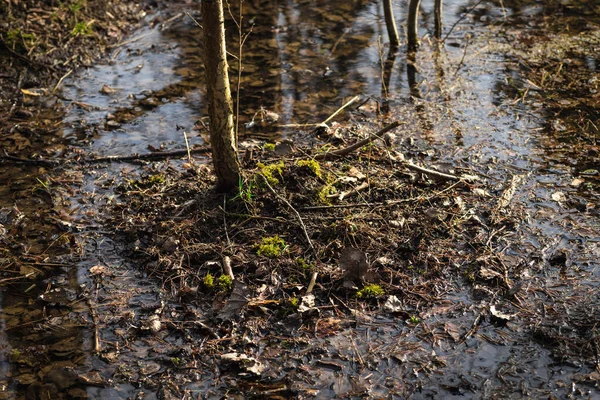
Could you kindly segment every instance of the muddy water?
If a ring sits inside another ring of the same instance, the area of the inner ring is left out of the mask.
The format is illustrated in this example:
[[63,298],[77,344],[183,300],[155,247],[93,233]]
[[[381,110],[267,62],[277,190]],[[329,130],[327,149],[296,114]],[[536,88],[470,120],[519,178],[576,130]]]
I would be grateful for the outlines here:
[[[586,37],[587,51],[568,51],[570,72],[589,80],[586,93],[575,87],[541,89],[542,83],[516,60],[517,44],[537,39],[527,29],[545,30],[553,41],[575,12],[590,15],[571,32],[575,36],[600,23],[592,4],[576,12],[568,4],[560,8],[520,5],[481,3],[473,9],[455,0],[444,5],[447,39],[441,52],[427,38],[433,27],[432,3],[423,4],[423,45],[416,58],[417,72],[407,62],[402,49],[395,57],[389,81],[382,87],[382,60],[389,58],[382,7],[375,2],[292,1],[246,4],[244,28],[252,31],[245,44],[240,87],[240,134],[242,141],[287,138],[305,141],[312,139],[298,128],[270,126],[258,130],[244,128],[262,107],[281,116],[277,124],[320,123],[352,96],[374,97],[359,109],[337,119],[367,125],[380,118],[407,121],[399,133],[399,144],[426,155],[424,159],[433,166],[445,163],[472,168],[489,176],[489,184],[499,192],[513,174],[522,176],[513,200],[528,222],[518,230],[517,242],[502,251],[508,257],[524,257],[523,283],[544,281],[545,292],[568,300],[572,308],[561,311],[577,313],[587,304],[590,313],[597,313],[600,250],[598,154],[597,85],[593,79],[599,67],[594,39]],[[164,350],[154,348],[143,336],[125,349],[108,348],[123,329],[141,328],[158,309],[178,306],[161,303],[157,284],[121,259],[122,249],[94,220],[98,207],[112,200],[113,175],[137,170],[133,165],[114,165],[75,171],[70,182],[52,182],[53,172],[33,166],[2,171],[3,179],[12,184],[2,188],[3,225],[9,226],[25,219],[24,246],[30,246],[32,271],[22,271],[15,283],[0,290],[2,313],[0,382],[6,389],[0,398],[44,397],[43,393],[85,398],[132,398],[141,393],[152,399],[160,391],[149,378],[166,372],[176,356],[180,338],[164,337]],[[202,57],[198,27],[185,14],[135,33],[127,43],[114,49],[105,63],[81,72],[64,83],[62,96],[67,110],[54,142],[78,151],[104,155],[125,155],[163,147],[170,150],[185,148],[184,131],[192,146],[206,141],[203,125],[206,109],[202,80]],[[339,360],[341,370],[312,367],[314,383],[323,399],[351,391],[362,378],[380,382],[372,396],[414,393],[413,398],[583,396],[599,395],[583,377],[593,371],[592,355],[581,356],[583,363],[563,353],[560,363],[552,349],[515,325],[503,328],[485,320],[465,342],[428,345],[413,336],[412,341],[398,342],[411,328],[395,321],[375,320],[357,330],[325,340],[324,345],[337,349],[341,360],[378,348],[390,355],[365,369]],[[452,323],[469,328],[483,309],[466,285],[448,296],[459,305]],[[212,372],[197,373],[188,387],[196,395],[210,387],[216,397],[227,390]],[[562,312],[544,307],[545,294],[526,293],[542,313]],[[228,23],[231,53],[237,54],[234,24]],[[396,18],[403,22],[406,5],[397,3]],[[426,324],[445,323],[433,315],[421,317]],[[34,224],[41,217],[57,222],[42,228]],[[383,116],[374,113],[377,103],[390,106]],[[544,327],[550,324],[544,317],[526,315]],[[548,74],[558,74],[559,61],[547,66]],[[237,67],[232,60],[231,75],[237,89]],[[99,337],[104,357],[94,355]],[[407,368],[427,363],[430,369]],[[7,211],[15,203],[20,213]]]

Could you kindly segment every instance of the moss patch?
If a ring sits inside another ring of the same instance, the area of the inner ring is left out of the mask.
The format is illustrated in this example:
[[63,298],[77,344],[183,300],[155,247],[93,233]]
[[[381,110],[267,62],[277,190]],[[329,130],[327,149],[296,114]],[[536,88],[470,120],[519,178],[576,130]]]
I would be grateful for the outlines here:
[[262,243],[258,246],[257,255],[271,258],[275,258],[281,256],[286,246],[285,241],[277,235],[270,237],[266,237],[262,239]]

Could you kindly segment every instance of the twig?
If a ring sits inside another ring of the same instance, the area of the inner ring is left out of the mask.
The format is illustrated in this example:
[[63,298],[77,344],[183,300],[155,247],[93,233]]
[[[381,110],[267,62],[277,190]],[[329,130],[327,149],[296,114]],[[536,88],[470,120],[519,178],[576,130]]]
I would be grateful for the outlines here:
[[480,4],[484,1],[480,0],[468,10],[452,25],[450,29],[447,33],[442,41],[443,42],[445,42],[456,26],[472,11]]
[[458,181],[446,188],[429,196],[421,196],[402,199],[393,200],[389,200],[384,202],[368,203],[362,203],[344,204],[336,205],[314,206],[304,207],[299,210],[306,211],[312,211],[330,209],[352,208],[359,207],[386,207],[408,202],[419,201],[425,201],[430,200],[441,194],[442,194],[452,189],[461,183],[463,181]]
[[89,307],[94,327],[94,350],[98,355],[101,351],[100,337],[99,328],[98,317],[96,311],[93,306],[92,302],[90,298],[88,298],[87,302]]
[[231,243],[230,238],[228,232],[227,224],[227,220],[226,215],[227,215],[226,208],[226,194],[224,194],[223,197],[223,212],[224,210],[223,217],[223,223],[225,232],[226,240],[227,238],[228,247],[231,248]]
[[307,295],[311,293],[316,283],[316,280],[318,276],[318,272],[313,272],[310,282],[307,289],[306,294]]
[[52,90],[51,93],[52,95],[56,91],[67,77],[71,74],[73,70],[71,69],[69,69],[69,71],[61,77],[57,83]]
[[46,166],[52,167],[57,166],[61,164],[61,162],[57,160],[50,160],[38,159],[40,160],[25,159],[9,155],[4,149],[5,156],[0,156],[0,161],[11,161],[17,163],[29,165]]
[[133,43],[146,37],[152,34],[152,31],[148,33],[144,34],[122,42],[112,44],[107,46],[107,48],[111,49],[112,48],[121,47],[131,43]]
[[416,165],[411,162],[404,162],[403,164],[408,168],[413,170],[418,171],[431,176],[436,176],[434,177],[450,180],[460,180],[460,177],[456,176],[456,175],[444,173],[434,170],[422,167]]
[[230,277],[232,281],[235,280],[235,277],[232,270],[231,264],[231,260],[229,256],[224,256],[223,259],[223,270],[224,274]]
[[332,58],[335,51],[340,42],[341,42],[348,32],[350,32],[351,28],[346,28],[343,33],[337,40],[334,44],[330,52],[329,56],[330,60]]
[[184,130],[183,132],[184,138],[186,146],[187,154],[189,163],[191,164],[192,162],[190,150],[189,143],[188,139],[187,134]]
[[472,324],[471,328],[459,339],[457,343],[460,344],[467,340],[477,329],[480,323],[481,319],[483,315],[483,312],[480,312],[475,319]]
[[372,142],[377,139],[381,138],[384,134],[396,128],[400,125],[400,121],[395,121],[363,140],[361,140],[354,144],[348,147],[330,152],[316,155],[314,160],[325,160],[339,158],[344,156]]
[[338,109],[325,120],[322,124],[326,124],[332,119],[345,109],[355,102],[361,97],[357,95],[348,101]]
[[4,47],[12,56],[20,59],[24,61],[30,65],[36,67],[44,68],[54,72],[59,72],[54,66],[43,63],[22,55],[12,50],[9,45],[5,41],[3,35],[0,35],[0,42]]
[[269,189],[274,195],[291,209],[297,218],[298,222],[302,229],[309,246],[312,249],[316,257],[316,250],[313,245],[302,218],[298,212],[284,197],[277,193],[269,183],[267,178],[261,174],[261,176],[266,185]]
[[453,77],[456,77],[457,75],[464,63],[465,58],[467,53],[467,49],[469,48],[470,40],[471,37],[470,34],[466,34],[468,35],[465,35],[466,41],[466,45],[465,43],[463,54],[461,59],[457,66],[455,71],[453,75]]
[[359,192],[360,191],[365,189],[369,187],[369,182],[365,181],[358,186],[353,188],[350,190],[343,192],[339,194],[333,194],[326,197],[332,198],[336,198],[337,197],[340,201],[347,197],[351,196]]

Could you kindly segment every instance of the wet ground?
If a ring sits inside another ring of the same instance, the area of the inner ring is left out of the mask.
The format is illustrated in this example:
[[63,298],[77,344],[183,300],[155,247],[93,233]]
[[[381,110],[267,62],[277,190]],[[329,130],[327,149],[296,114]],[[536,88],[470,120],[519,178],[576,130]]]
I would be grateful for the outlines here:
[[[518,224],[488,231],[490,260],[456,259],[448,271],[467,270],[444,291],[433,294],[429,305],[411,303],[401,315],[382,311],[382,304],[370,304],[367,315],[334,314],[315,324],[313,343],[271,335],[254,348],[247,342],[243,348],[260,362],[253,367],[234,359],[230,364],[205,357],[204,347],[217,348],[228,336],[214,329],[202,314],[193,319],[171,288],[130,257],[139,243],[125,243],[105,221],[104,209],[118,201],[117,186],[125,181],[182,172],[184,161],[69,165],[59,167],[3,161],[0,176],[2,267],[0,355],[1,398],[124,398],[244,396],[350,397],[475,398],[593,398],[598,396],[599,362],[597,324],[600,319],[600,302],[598,294],[600,249],[598,129],[600,46],[598,6],[592,3],[555,5],[494,3],[445,4],[445,43],[438,52],[429,32],[433,30],[432,4],[423,4],[422,46],[414,63],[407,62],[403,49],[389,57],[382,8],[375,2],[330,2],[247,3],[244,16],[247,38],[240,90],[240,138],[242,147],[288,139],[310,146],[324,143],[308,130],[288,125],[320,123],[354,95],[367,103],[335,118],[340,125],[370,129],[392,119],[404,122],[396,132],[396,148],[433,168],[469,169],[487,178],[481,197],[495,201],[509,192],[507,207]],[[207,138],[199,30],[185,11],[198,18],[197,9],[181,7],[161,19],[161,23],[141,28],[97,66],[73,73],[64,80],[59,96],[23,98],[23,119],[40,102],[63,104],[63,112],[34,115],[46,129],[44,135],[16,130],[2,137],[7,152],[29,159],[75,159],[186,149],[185,136],[191,146],[202,146]],[[280,116],[275,125],[246,129],[261,107]],[[228,22],[231,53],[237,54],[235,24]],[[240,380],[231,364],[248,376],[260,375],[261,379]],[[290,333],[280,325],[295,326],[291,319],[275,321],[280,332]],[[406,5],[396,4],[396,17],[402,22]],[[394,61],[389,75],[382,66],[388,58]],[[237,67],[232,60],[232,78],[237,89]]]

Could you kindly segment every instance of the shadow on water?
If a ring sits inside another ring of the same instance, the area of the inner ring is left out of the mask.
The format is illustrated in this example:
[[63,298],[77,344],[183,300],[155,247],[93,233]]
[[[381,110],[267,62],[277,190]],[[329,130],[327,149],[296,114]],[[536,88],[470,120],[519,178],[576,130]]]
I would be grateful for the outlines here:
[[[306,133],[294,129],[271,127],[262,131],[243,128],[262,107],[281,116],[278,124],[319,123],[355,94],[375,98],[388,118],[406,120],[400,144],[432,164],[477,165],[499,192],[511,176],[521,176],[515,199],[528,221],[503,251],[507,268],[519,268],[525,284],[535,281],[544,290],[521,293],[520,301],[536,312],[519,311],[538,328],[526,333],[517,323],[504,326],[482,319],[475,293],[465,287],[447,296],[458,304],[455,320],[438,320],[435,314],[420,316],[430,326],[478,328],[465,342],[422,341],[405,326],[383,318],[372,326],[352,331],[353,345],[341,334],[323,341],[348,359],[379,345],[390,357],[364,370],[345,362],[313,375],[325,398],[351,391],[361,379],[382,380],[376,395],[413,392],[415,398],[457,398],[480,393],[482,397],[564,395],[574,390],[585,396],[596,389],[585,382],[597,364],[598,338],[583,316],[598,313],[599,219],[598,79],[600,40],[598,36],[599,12],[593,1],[576,7],[567,2],[545,5],[538,2],[453,2],[444,5],[445,33],[460,18],[441,50],[428,38],[433,29],[433,2],[422,4],[422,48],[412,60],[378,45],[379,38],[387,39],[381,3],[362,1],[255,1],[245,5],[243,29],[251,32],[245,45],[239,92],[241,139],[248,140],[306,139]],[[10,167],[2,172],[2,227],[22,239],[26,263],[13,272],[8,255],[3,268],[14,273],[14,282],[1,288],[0,382],[7,390],[0,398],[133,398],[140,390],[153,398],[160,389],[145,386],[145,378],[168,371],[165,365],[175,361],[180,338],[165,337],[164,349],[157,349],[143,336],[126,348],[109,348],[100,358],[94,354],[99,336],[105,349],[126,329],[141,329],[163,307],[155,284],[121,259],[123,247],[93,222],[99,207],[112,200],[115,175],[136,168],[115,165],[75,171],[70,182],[55,182],[53,172],[40,167]],[[114,48],[108,62],[83,71],[63,84],[65,115],[47,154],[65,152],[69,157],[88,152],[106,155],[124,155],[154,148],[185,148],[183,131],[188,133],[192,147],[207,141],[202,74],[201,32],[191,19],[182,14],[163,25],[141,29],[126,44]],[[383,118],[370,102],[341,118],[360,125]],[[213,372],[195,375],[192,391],[212,387],[216,396],[222,384]],[[445,367],[441,374],[407,368],[417,360]],[[235,23],[227,22],[230,52],[237,55]],[[577,327],[585,343],[570,348],[564,343]],[[237,64],[231,59],[231,79],[237,92]],[[397,4],[396,16],[404,19],[406,4]],[[566,301],[549,306],[545,303],[559,298]],[[563,320],[565,332],[552,325]],[[558,35],[568,25],[571,34]],[[567,321],[570,314],[580,325]]]

